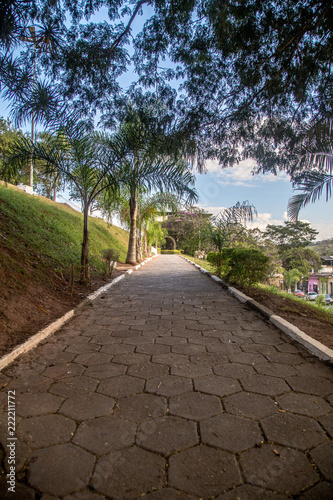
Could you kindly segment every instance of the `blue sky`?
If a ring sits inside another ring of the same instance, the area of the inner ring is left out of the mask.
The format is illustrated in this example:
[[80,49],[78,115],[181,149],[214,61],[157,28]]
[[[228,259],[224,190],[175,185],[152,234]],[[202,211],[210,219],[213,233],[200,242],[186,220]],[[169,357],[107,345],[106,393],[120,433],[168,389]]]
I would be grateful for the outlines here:
[[[257,208],[258,218],[249,225],[264,230],[267,224],[282,224],[287,218],[287,210],[288,200],[294,193],[288,176],[284,173],[279,173],[276,177],[272,174],[257,174],[253,176],[251,172],[256,163],[252,160],[246,160],[231,168],[223,169],[215,161],[207,161],[208,174],[196,175],[196,186],[199,196],[199,201],[197,205],[214,214],[226,207],[232,206],[239,201],[241,202],[247,200]],[[300,212],[300,219],[310,222],[313,228],[319,231],[317,240],[333,238],[333,202],[332,198],[326,203],[324,192],[321,199],[315,203],[311,204]],[[133,33],[138,32],[141,28],[145,18],[152,11],[148,7],[143,17],[138,17],[133,24]],[[125,90],[136,77],[130,69],[129,72],[121,78],[120,82]],[[96,22],[107,20],[107,14],[106,9],[101,9],[100,13],[95,18]],[[6,103],[0,102],[0,116],[6,117],[8,112]]]
[[[294,194],[289,176],[282,172],[275,176],[271,174],[260,174],[252,175],[251,171],[255,165],[254,160],[246,160],[231,168],[223,169],[216,162],[208,161],[208,174],[198,175],[196,185],[200,197],[198,205],[214,214],[223,208],[234,205],[237,201],[241,202],[247,200],[257,208],[258,218],[248,226],[258,227],[263,230],[267,224],[282,224],[287,218],[287,207],[289,198]],[[318,202],[309,205],[300,212],[300,219],[310,222],[313,228],[319,231],[317,239],[333,238],[333,225],[332,198],[327,203],[324,194]]]

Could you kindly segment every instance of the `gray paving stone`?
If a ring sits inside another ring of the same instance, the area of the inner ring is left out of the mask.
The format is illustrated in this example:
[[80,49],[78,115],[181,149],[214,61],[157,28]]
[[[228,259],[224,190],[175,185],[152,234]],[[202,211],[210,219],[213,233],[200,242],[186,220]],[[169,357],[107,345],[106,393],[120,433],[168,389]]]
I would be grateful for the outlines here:
[[227,397],[223,399],[223,402],[226,412],[245,417],[257,419],[261,419],[262,418],[278,412],[278,408],[274,401],[270,397],[253,393],[247,393],[243,391]]
[[214,370],[214,367],[223,365],[230,362],[229,361],[227,357],[228,356],[223,355],[220,353],[199,353],[201,354],[190,355],[190,362],[203,365],[210,367]]
[[140,353],[153,355],[154,354],[162,354],[169,353],[170,351],[170,347],[166,345],[151,343],[150,344],[146,343],[145,344],[141,344],[136,347],[136,352]]
[[109,354],[104,353],[100,352],[95,352],[93,353],[89,352],[87,353],[82,353],[75,357],[74,362],[85,366],[90,366],[98,364],[109,363],[111,360],[112,356]]
[[20,394],[33,393],[37,393],[46,392],[51,384],[52,384],[53,380],[43,376],[35,374],[31,374],[29,375],[10,379],[6,386],[6,391],[15,390],[16,395]]
[[169,404],[170,414],[175,415],[192,420],[199,421],[217,414],[223,411],[219,398],[217,397],[197,392],[188,392],[171,398],[170,397]]
[[60,406],[63,402],[63,398],[47,393],[43,394],[29,393],[20,395],[17,399],[16,404],[16,412],[18,416],[25,417],[34,416],[46,414],[57,411]]
[[108,378],[101,381],[98,387],[97,392],[104,395],[111,396],[118,399],[124,397],[132,395],[143,392],[145,381],[139,378],[126,375],[120,375],[122,376]]
[[330,436],[332,439],[333,437],[333,412],[332,412],[327,415],[319,419],[319,421],[325,430]]
[[166,414],[167,406],[165,398],[150,394],[137,394],[139,395],[130,396],[126,398],[119,399],[114,411],[114,415],[137,423],[164,415]]
[[323,377],[327,379],[333,380],[333,369],[332,365],[324,364],[326,363],[312,362],[307,362],[297,366],[297,369],[299,373],[306,376]]
[[314,417],[319,417],[325,415],[331,411],[331,405],[325,402],[322,398],[318,396],[305,394],[295,393],[291,392],[278,397],[276,399],[282,409],[284,409],[290,412],[296,413],[307,416]]
[[174,365],[171,366],[171,374],[178,376],[187,377],[192,379],[195,377],[212,374],[212,368],[206,365],[198,363],[193,363],[189,362],[184,364]]
[[310,449],[326,440],[327,439],[324,432],[319,425],[314,419],[298,415],[286,413],[280,413],[266,418],[260,421],[268,440],[275,443],[299,449],[304,451]]
[[298,497],[299,499],[300,500],[329,500],[333,498],[333,483],[323,482],[314,486],[304,493]]
[[328,441],[313,449],[310,453],[311,458],[313,459],[322,474],[327,481],[333,482],[333,441]]
[[[286,498],[330,498],[333,425],[333,369],[312,356],[250,309],[177,256],[162,256],[151,262],[96,300],[56,334],[6,369],[0,376],[0,441],[6,444],[6,402],[8,389],[16,391],[17,413],[17,486],[22,499],[60,500],[137,499],[142,498],[198,500],[211,498],[280,500]],[[271,444],[263,443],[262,431]]]
[[207,419],[200,423],[201,438],[203,443],[229,451],[234,453],[238,453],[259,444],[263,441],[263,437],[257,424],[252,420],[225,413],[211,418]]
[[243,353],[233,354],[229,354],[228,357],[230,361],[230,362],[243,364],[245,365],[256,366],[267,361],[267,360],[262,354],[258,353],[253,353],[241,352]]
[[88,352],[97,352],[100,350],[101,346],[93,343],[89,343],[88,345],[80,343],[81,344],[76,344],[70,345],[66,348],[65,352],[67,352],[71,354],[76,354],[78,355],[82,353],[85,354]]
[[120,364],[129,366],[131,365],[135,365],[147,363],[149,362],[151,357],[150,355],[138,353],[134,352],[135,353],[121,354],[115,355],[112,360],[113,363],[120,363]]
[[277,363],[292,365],[296,366],[304,362],[304,357],[300,354],[295,354],[280,352],[275,352],[277,353],[272,353],[268,355],[269,361]]
[[73,376],[80,375],[84,372],[84,368],[82,365],[75,363],[60,363],[56,365],[49,365],[42,373],[42,375],[48,378],[53,378],[55,379],[60,377],[64,378],[66,376]]
[[125,373],[127,368],[125,365],[117,364],[107,363],[105,364],[100,364],[91,366],[86,369],[84,373],[85,376],[96,378],[100,380],[103,379],[117,376],[121,375]]
[[171,366],[174,365],[176,366],[188,363],[189,361],[189,357],[188,355],[173,353],[172,351],[171,353],[161,354],[156,354],[152,356],[152,362],[154,363],[163,364]]
[[249,366],[235,362],[229,362],[231,363],[226,363],[219,366],[214,366],[213,370],[215,374],[224,377],[234,378],[239,379],[245,376],[250,376],[255,374],[254,368],[251,366]]
[[98,384],[97,380],[93,378],[84,376],[69,377],[52,384],[49,390],[50,393],[66,398],[73,395],[90,393],[94,392]]
[[311,486],[319,480],[319,476],[314,470],[311,464],[303,453],[297,450],[286,447],[276,446],[267,444],[263,445],[259,448],[253,448],[242,453],[240,459],[240,463],[246,480],[253,485],[275,491],[282,494],[290,495],[294,495]]
[[145,390],[152,393],[163,396],[168,397],[185,393],[192,390],[192,382],[190,379],[167,374],[161,377],[157,377],[147,380]]
[[136,424],[124,420],[113,416],[106,416],[93,419],[81,423],[73,439],[73,443],[78,445],[97,456],[104,455],[108,453],[126,448],[135,443]]
[[242,384],[245,390],[246,391],[253,392],[265,395],[276,396],[284,393],[290,391],[290,388],[284,380],[277,378],[269,376],[261,375],[255,375],[247,378],[242,378]]
[[163,365],[154,363],[147,363],[139,365],[133,365],[128,368],[127,373],[128,374],[139,378],[148,379],[161,376],[168,375],[169,373],[169,368],[167,365]]
[[15,495],[15,498],[22,500],[35,500],[35,490],[25,485],[16,482],[15,493],[8,490],[8,485],[6,480],[6,476],[2,477],[4,478],[0,478],[0,492],[2,500],[13,500],[13,495]]
[[61,415],[44,415],[25,419],[23,419],[17,427],[17,436],[28,444],[33,449],[38,448],[42,448],[64,443],[68,442],[70,440],[76,429],[76,425],[74,421]]
[[295,367],[285,364],[268,362],[259,365],[255,367],[256,371],[262,375],[266,375],[285,379],[288,377],[294,376],[299,374],[299,366]]
[[148,494],[144,496],[145,499],[154,500],[195,500],[199,498],[191,495],[188,495],[180,491],[169,488],[164,488],[157,491]]
[[31,462],[29,472],[29,484],[42,492],[56,496],[67,495],[81,489],[87,485],[95,463],[95,457],[89,453],[71,444],[63,444],[39,450],[34,454],[34,460]]
[[267,490],[268,489],[261,488],[247,484],[236,487],[236,488],[220,496],[216,497],[216,500],[281,500],[286,499],[286,497]]
[[222,377],[215,375],[210,376],[202,377],[194,379],[194,384],[195,390],[206,393],[222,397],[241,391],[241,387],[239,383],[236,379]]
[[[32,450],[27,444],[22,441],[18,439],[15,443],[15,464],[16,472],[20,472],[25,468],[32,456]],[[4,445],[4,449],[6,450],[5,456],[4,465],[6,472],[9,472],[9,468],[10,466],[9,462],[10,454],[10,449],[7,447],[8,443],[7,441]]]
[[242,483],[241,477],[235,457],[230,453],[203,446],[199,446],[183,451],[170,457],[169,462],[169,484],[187,493],[197,495],[201,497],[208,498],[222,493],[226,490],[236,486]]
[[78,421],[83,421],[92,418],[94,418],[110,414],[115,403],[114,399],[100,394],[93,393],[91,394],[79,394],[66,399],[58,412]]
[[105,497],[91,491],[87,490],[86,490],[81,491],[70,495],[66,495],[63,499],[64,500],[100,500]]
[[321,396],[325,396],[331,394],[333,391],[333,384],[330,380],[318,377],[299,375],[299,376],[292,377],[287,379],[288,383],[294,391],[299,392],[310,394],[313,394]]
[[136,447],[133,447],[128,449],[112,453],[98,459],[92,480],[92,484],[95,490],[107,496],[117,500],[132,499],[142,496],[153,489],[161,488],[165,479],[165,461],[161,456]]
[[200,353],[207,353],[206,349],[204,345],[192,344],[182,344],[180,345],[176,345],[171,347],[172,354],[173,353],[188,355],[194,355]]
[[139,425],[137,433],[136,444],[148,450],[157,452],[167,457],[175,452],[189,448],[197,444],[199,440],[197,432],[196,424],[193,422],[170,416],[166,416],[147,421]]

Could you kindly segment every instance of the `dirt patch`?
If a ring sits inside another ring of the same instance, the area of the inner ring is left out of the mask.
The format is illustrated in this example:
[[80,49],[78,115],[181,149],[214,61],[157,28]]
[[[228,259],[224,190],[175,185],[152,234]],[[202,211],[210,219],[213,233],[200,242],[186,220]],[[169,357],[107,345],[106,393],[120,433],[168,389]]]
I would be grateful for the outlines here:
[[4,355],[36,333],[78,305],[86,296],[125,272],[127,270],[114,270],[111,279],[94,278],[88,288],[76,282],[72,297],[69,282],[47,269],[43,270],[48,279],[41,282],[31,268],[23,277],[19,273],[8,280],[0,270],[0,286],[2,290],[0,298],[0,356]]
[[[266,307],[273,311],[273,312],[289,322],[314,339],[320,342],[333,350],[333,313],[330,319],[320,311],[312,308],[302,298],[296,302],[287,298],[260,290],[256,289],[241,289],[244,293]],[[329,310],[333,311],[332,305]]]

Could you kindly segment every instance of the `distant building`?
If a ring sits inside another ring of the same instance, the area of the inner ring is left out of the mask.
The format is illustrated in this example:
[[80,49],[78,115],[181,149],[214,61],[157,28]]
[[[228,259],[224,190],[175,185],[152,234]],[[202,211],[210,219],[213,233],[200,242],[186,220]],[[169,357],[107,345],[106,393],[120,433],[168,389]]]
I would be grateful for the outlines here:
[[321,256],[322,266],[320,270],[316,273],[312,273],[309,275],[308,286],[308,292],[315,292],[323,294],[328,294],[333,296],[333,256]]

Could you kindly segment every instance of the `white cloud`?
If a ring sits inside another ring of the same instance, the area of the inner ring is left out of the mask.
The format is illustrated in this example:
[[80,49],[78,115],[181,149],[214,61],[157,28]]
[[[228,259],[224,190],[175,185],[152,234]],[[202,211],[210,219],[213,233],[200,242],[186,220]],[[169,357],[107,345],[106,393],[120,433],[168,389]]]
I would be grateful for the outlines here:
[[222,183],[225,185],[240,185],[248,187],[254,187],[262,184],[262,183],[282,181],[290,182],[289,176],[283,172],[279,172],[276,176],[270,173],[264,174],[257,174],[253,175],[252,171],[256,166],[255,160],[247,159],[232,167],[222,169],[221,165],[219,165],[217,161],[208,160],[206,165],[209,173],[215,173],[217,183]]
[[[333,238],[333,227],[331,223],[323,222],[314,222],[310,224],[312,228],[317,230],[319,233],[316,238],[317,241],[321,241],[321,240]],[[307,222],[309,221],[305,221],[303,222]]]
[[[258,213],[258,214],[254,221],[246,223],[247,228],[251,229],[258,228],[263,231],[266,229],[267,225],[284,225],[284,219],[272,219],[272,213]],[[206,204],[201,203],[200,206],[202,208],[215,216],[219,214],[225,207]]]
[[272,214],[270,213],[258,213],[257,217],[253,222],[249,222],[246,224],[247,228],[252,229],[257,228],[263,231],[266,229],[267,225],[283,225],[283,220],[276,219],[272,219]]

